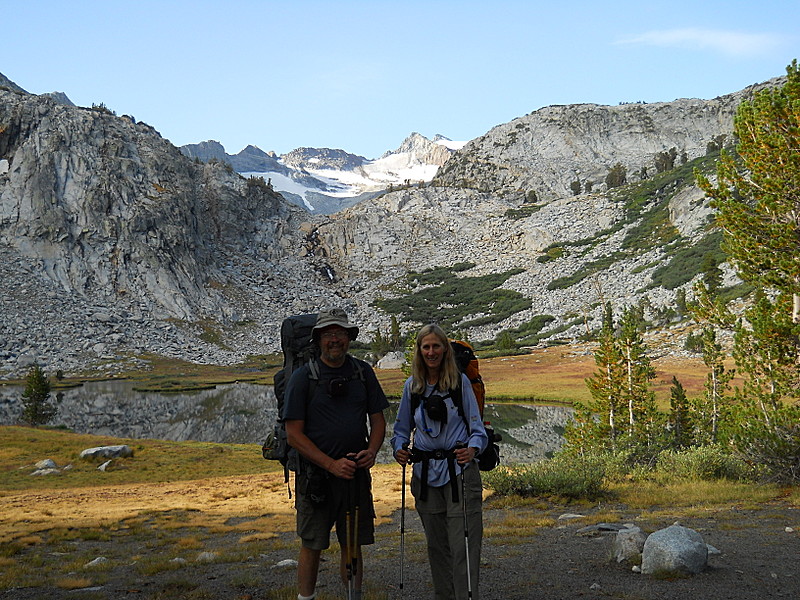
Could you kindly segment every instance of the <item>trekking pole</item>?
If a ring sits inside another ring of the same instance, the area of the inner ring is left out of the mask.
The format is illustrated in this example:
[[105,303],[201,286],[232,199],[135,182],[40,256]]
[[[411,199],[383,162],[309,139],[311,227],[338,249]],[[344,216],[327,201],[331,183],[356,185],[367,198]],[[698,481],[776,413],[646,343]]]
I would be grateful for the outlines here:
[[358,482],[357,482],[359,471],[357,470],[353,481],[353,485],[355,489],[354,514],[354,528],[352,546],[352,550],[353,556],[352,560],[353,564],[353,574],[354,578],[357,577],[358,571],[358,565],[360,545],[358,535],[359,517],[360,507]]
[[349,508],[349,501],[348,503],[348,508],[346,511],[346,543],[345,554],[346,562],[345,566],[347,575],[347,596],[348,600],[353,600],[353,575],[351,549],[351,514]]
[[[347,575],[347,588],[348,600],[352,600],[355,596],[355,579],[357,572],[357,559],[356,555],[357,537],[357,528],[359,515],[357,498],[358,494],[356,483],[357,470],[354,478],[347,483],[346,539],[347,553],[347,561],[346,565]],[[352,461],[356,460],[348,456]],[[356,488],[354,497],[354,486]],[[354,517],[355,521],[350,518]]]
[[351,517],[352,495],[352,487],[349,481],[346,487],[346,505],[345,524],[346,528],[345,539],[345,547],[343,551],[345,556],[345,564],[347,583],[347,600],[353,600],[353,575],[352,552],[352,521]]
[[[406,483],[406,464],[402,464],[402,471],[401,504],[400,538],[400,582],[399,586],[401,598],[403,597],[404,582],[404,554],[405,522]],[[409,443],[405,443],[401,448],[408,451]]]
[[[466,495],[466,486],[464,474],[465,472],[465,468],[462,464],[461,474],[462,480],[461,485],[462,507],[464,527],[465,550],[467,583],[468,587],[468,598],[471,600],[473,596],[472,589],[470,562],[468,523]],[[457,442],[455,449],[466,448],[466,444],[462,442]]]

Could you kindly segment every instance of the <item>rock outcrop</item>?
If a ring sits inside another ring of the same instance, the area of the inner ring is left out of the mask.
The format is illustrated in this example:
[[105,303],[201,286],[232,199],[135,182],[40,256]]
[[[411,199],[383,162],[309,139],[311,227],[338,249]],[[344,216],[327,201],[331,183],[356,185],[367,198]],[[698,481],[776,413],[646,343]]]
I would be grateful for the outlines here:
[[[120,332],[111,325],[91,342],[108,348],[108,354],[123,348],[137,336],[164,339],[158,332],[177,323],[195,324],[207,321],[223,327],[247,320],[248,306],[279,315],[294,311],[296,298],[323,296],[326,282],[313,261],[313,247],[301,225],[309,218],[260,181],[244,179],[223,163],[205,164],[188,159],[150,126],[100,109],[86,109],[65,105],[48,98],[0,88],[0,158],[6,166],[0,174],[0,252],[3,256],[4,333],[0,341],[0,351],[13,368],[26,349],[39,360],[44,345],[51,366],[57,353],[69,356],[86,346],[68,334],[92,331],[86,326],[95,321],[125,324]],[[86,306],[91,314],[104,315],[102,319],[86,319]],[[41,335],[55,344],[31,335],[41,326]],[[277,335],[266,343],[274,348]]]

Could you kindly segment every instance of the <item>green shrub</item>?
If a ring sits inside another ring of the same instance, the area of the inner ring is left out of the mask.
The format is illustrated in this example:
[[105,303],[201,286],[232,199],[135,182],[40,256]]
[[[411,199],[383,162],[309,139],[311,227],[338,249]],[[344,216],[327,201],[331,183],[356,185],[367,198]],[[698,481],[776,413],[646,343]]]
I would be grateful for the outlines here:
[[536,259],[538,263],[544,263],[564,257],[564,249],[562,245],[558,244],[554,244],[545,249],[542,254]]
[[726,256],[720,246],[722,239],[722,231],[716,231],[705,236],[695,245],[681,247],[675,254],[668,263],[653,272],[652,277],[654,284],[669,289],[674,289],[690,281],[697,275],[703,272],[704,264],[710,264],[717,266],[726,260]]
[[749,478],[751,474],[750,467],[740,459],[724,451],[720,446],[708,445],[680,451],[668,450],[661,452],[657,460],[656,468],[659,479],[676,480],[712,480],[719,479],[740,480]]
[[615,252],[609,255],[604,256],[594,261],[585,264],[577,271],[571,275],[558,278],[552,281],[547,285],[547,289],[551,291],[559,289],[566,289],[578,283],[584,279],[604,270],[605,270],[626,257],[625,253]]
[[542,205],[533,203],[529,203],[530,201],[526,199],[526,203],[517,208],[508,209],[503,217],[513,220],[520,220],[528,217],[539,211],[542,207]]
[[616,163],[610,170],[605,180],[608,189],[619,187],[626,184],[627,180],[627,169],[620,163]]
[[499,496],[517,495],[522,497],[555,496],[576,500],[580,499],[594,500],[604,495],[605,464],[593,458],[568,457],[560,454],[552,459],[532,464],[503,467],[486,473],[484,479],[487,484]]

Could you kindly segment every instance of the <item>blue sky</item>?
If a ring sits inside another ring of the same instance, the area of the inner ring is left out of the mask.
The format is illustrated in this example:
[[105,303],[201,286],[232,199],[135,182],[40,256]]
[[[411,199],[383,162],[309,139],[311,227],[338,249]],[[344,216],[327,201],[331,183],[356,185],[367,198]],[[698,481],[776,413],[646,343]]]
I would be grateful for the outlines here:
[[800,1],[703,0],[579,2],[410,0],[405,2],[376,0],[194,1],[90,1],[0,0],[3,28],[0,72],[31,93],[64,92],[79,106],[103,103],[111,110],[147,122],[178,146],[214,138],[232,154],[249,144],[281,154],[302,146],[340,148],[372,159],[396,147],[414,130],[430,138],[439,133],[460,142],[478,137],[497,125],[552,104],[670,101],[682,97],[713,98],[783,74],[791,60],[800,57]]

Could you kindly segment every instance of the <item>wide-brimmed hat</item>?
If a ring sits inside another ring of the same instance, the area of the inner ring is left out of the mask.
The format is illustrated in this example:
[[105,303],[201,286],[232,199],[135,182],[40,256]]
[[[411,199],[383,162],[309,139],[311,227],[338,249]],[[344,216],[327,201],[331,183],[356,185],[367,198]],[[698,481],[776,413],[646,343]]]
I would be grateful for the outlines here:
[[345,311],[339,308],[327,308],[321,310],[318,314],[316,323],[312,330],[312,334],[316,340],[320,331],[325,328],[333,325],[341,327],[348,330],[351,340],[355,340],[359,331],[359,327],[348,322],[348,317]]

